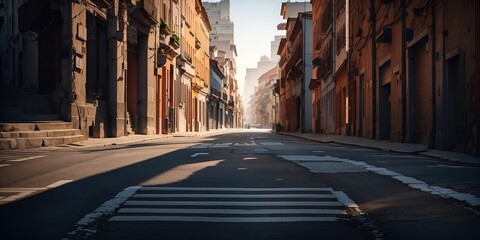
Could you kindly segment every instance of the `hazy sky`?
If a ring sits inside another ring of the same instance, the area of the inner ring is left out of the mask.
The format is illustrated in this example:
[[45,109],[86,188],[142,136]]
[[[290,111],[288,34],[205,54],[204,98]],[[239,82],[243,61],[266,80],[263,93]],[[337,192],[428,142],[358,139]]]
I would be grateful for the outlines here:
[[[237,77],[239,84],[239,91],[243,94],[244,81],[246,68],[254,68],[261,55],[266,55],[270,58],[270,42],[274,40],[275,35],[285,34],[277,30],[276,26],[283,21],[280,13],[281,3],[288,0],[230,0],[231,5],[230,7],[231,19],[234,23],[235,27],[235,43],[237,46],[238,59],[237,57]],[[208,2],[219,2],[219,0],[208,0]]]

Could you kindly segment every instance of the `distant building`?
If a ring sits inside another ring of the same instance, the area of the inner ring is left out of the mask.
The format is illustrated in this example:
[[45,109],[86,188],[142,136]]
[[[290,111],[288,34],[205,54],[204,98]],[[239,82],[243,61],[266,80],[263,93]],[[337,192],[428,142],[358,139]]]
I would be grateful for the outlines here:
[[230,0],[222,0],[218,2],[204,2],[203,4],[208,15],[212,28],[209,36],[210,46],[215,46],[220,54],[219,56],[215,58],[224,69],[224,73],[226,77],[224,81],[224,95],[221,97],[227,101],[225,112],[225,127],[240,127],[243,123],[243,104],[239,101],[241,101],[238,90],[238,83],[236,78],[237,68],[236,63],[237,51],[234,39],[234,24],[230,18]]
[[285,37],[284,35],[276,35],[273,41],[271,41],[271,49],[270,60],[275,63],[278,63],[280,59],[280,56],[277,54],[278,48],[280,44],[281,39]]
[[274,93],[273,95],[274,86],[278,77],[279,70],[278,66],[271,69],[258,78],[258,87],[255,88],[254,99],[255,110],[254,116],[255,120],[254,123],[259,124],[265,128],[272,128],[273,124],[277,122],[278,118],[276,108],[277,103]]
[[256,68],[247,68],[246,71],[244,91],[244,96],[247,96],[247,101],[248,103],[245,108],[247,113],[246,118],[246,122],[253,123],[255,120],[252,114],[255,110],[255,106],[254,106],[250,96],[254,93],[254,87],[258,85],[258,81],[259,77],[274,67],[278,62],[273,62],[266,56],[261,56]]

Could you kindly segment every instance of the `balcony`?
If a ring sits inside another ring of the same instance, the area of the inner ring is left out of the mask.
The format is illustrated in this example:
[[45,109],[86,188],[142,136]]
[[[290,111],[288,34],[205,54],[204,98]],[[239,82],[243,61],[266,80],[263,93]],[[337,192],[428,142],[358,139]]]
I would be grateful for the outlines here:
[[180,37],[176,34],[174,32],[170,38],[170,45],[175,49],[179,49],[180,45]]
[[149,26],[154,25],[158,23],[157,18],[157,12],[156,1],[152,0],[140,0],[137,4],[136,8],[135,9],[132,14],[133,19],[134,18],[141,23],[146,26]]
[[161,18],[160,29],[160,35],[167,36],[165,35],[170,35],[172,31],[171,30],[170,26],[162,19]]

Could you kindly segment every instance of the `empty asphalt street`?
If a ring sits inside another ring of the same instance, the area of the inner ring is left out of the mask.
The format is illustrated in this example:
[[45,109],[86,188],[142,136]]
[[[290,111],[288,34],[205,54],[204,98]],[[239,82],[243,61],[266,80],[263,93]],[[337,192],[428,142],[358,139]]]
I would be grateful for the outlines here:
[[138,143],[84,148],[55,147],[26,150],[0,151],[0,239],[290,239],[480,239],[480,165],[457,163],[410,154],[400,154],[344,145],[320,143],[274,133],[268,130],[248,129],[212,135],[162,138]]

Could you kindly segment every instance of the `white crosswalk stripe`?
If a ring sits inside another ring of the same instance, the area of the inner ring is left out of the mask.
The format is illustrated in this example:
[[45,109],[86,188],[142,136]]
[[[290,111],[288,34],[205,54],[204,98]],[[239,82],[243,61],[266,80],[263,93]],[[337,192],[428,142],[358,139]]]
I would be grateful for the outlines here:
[[218,188],[164,187],[144,187],[138,189],[136,193],[128,199],[109,220],[117,222],[147,221],[168,222],[203,222],[226,223],[257,223],[262,222],[266,223],[293,222],[331,222],[342,218],[346,218],[345,207],[337,198],[336,192],[329,188]]

